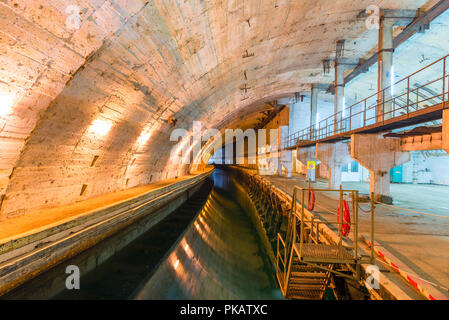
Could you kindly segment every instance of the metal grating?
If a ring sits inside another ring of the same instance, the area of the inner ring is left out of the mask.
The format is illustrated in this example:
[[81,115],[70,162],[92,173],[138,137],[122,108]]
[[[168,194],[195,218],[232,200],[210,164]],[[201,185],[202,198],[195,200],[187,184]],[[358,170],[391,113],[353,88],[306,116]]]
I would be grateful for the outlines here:
[[322,290],[316,289],[297,289],[293,288],[288,290],[288,297],[291,299],[316,300],[318,300],[322,299]]
[[[322,244],[308,244],[304,243],[302,248],[301,257],[304,260],[312,261],[312,260],[333,262],[338,260],[342,263],[349,261],[354,260],[354,257],[344,248],[337,246]],[[295,249],[299,256],[300,252],[299,249],[299,244],[295,244]]]

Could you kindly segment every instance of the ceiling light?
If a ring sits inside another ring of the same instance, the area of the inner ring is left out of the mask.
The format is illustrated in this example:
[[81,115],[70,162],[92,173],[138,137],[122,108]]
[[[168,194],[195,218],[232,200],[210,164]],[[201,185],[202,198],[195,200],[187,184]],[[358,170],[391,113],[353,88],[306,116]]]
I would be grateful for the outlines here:
[[94,120],[89,129],[89,131],[95,134],[100,135],[106,135],[110,130],[112,126],[112,122],[104,120],[98,119],[96,120]]
[[5,93],[0,93],[0,117],[1,117],[5,116],[11,113],[14,101],[13,96],[9,94]]
[[143,131],[138,139],[138,143],[139,145],[143,145],[147,143],[152,134],[150,133],[152,132],[144,131]]

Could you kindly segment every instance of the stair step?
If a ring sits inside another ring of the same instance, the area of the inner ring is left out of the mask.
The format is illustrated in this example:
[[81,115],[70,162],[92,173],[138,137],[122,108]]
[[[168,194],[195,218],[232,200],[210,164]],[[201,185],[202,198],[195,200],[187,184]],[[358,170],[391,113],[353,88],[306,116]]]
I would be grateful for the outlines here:
[[291,277],[300,278],[309,278],[324,279],[326,278],[326,274],[324,273],[306,272],[297,272],[293,271],[292,273],[291,271]]
[[290,285],[321,285],[319,286],[324,285],[325,281],[326,283],[325,279],[314,279],[294,278],[290,278],[290,282],[289,280]]
[[321,284],[295,284],[291,283],[290,285],[289,283],[289,291],[292,290],[313,290],[322,291],[323,285]]
[[[319,268],[302,264],[298,264],[300,263],[296,264],[293,264],[291,268],[291,271],[296,272],[310,272],[325,273],[325,271]],[[324,265],[323,267],[328,268],[328,265]]]
[[293,290],[289,290],[287,294],[287,298],[291,299],[312,300],[317,300],[321,299],[322,290],[318,290],[312,289],[313,290],[299,289],[291,289]]

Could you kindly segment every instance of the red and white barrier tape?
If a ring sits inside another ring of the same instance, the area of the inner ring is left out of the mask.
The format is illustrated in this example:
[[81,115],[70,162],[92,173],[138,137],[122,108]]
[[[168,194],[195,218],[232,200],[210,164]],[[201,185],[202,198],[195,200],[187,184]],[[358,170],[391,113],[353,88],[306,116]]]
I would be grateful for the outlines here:
[[[394,269],[407,281],[421,293],[425,297],[430,300],[448,300],[448,296],[446,296],[438,292],[434,288],[429,288],[429,285],[434,286],[439,286],[414,275],[406,272],[402,269],[408,269],[407,266],[395,257],[386,249],[379,244],[380,243],[374,242],[374,251]],[[366,243],[371,247],[371,242],[364,237],[363,237]],[[446,288],[440,287],[443,289],[447,290]],[[432,293],[428,292],[432,290]]]

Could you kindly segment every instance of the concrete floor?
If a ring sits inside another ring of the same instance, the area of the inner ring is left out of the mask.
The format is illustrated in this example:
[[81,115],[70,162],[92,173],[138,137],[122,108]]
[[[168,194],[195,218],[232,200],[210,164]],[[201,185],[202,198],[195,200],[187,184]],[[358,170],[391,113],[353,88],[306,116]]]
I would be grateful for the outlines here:
[[[387,205],[377,205],[375,211],[375,240],[403,262],[417,275],[428,281],[433,282],[445,287],[449,287],[449,219],[436,218],[402,211]],[[442,186],[418,185],[404,185],[394,184],[391,189],[394,200],[394,205],[406,208],[445,216],[449,216],[449,212],[444,207],[448,205],[449,188]],[[314,212],[327,219],[335,218],[336,210],[338,205],[337,194],[326,193],[316,193],[317,206]],[[307,186],[302,175],[296,175],[290,179],[283,177],[267,176],[266,179],[285,192],[291,195],[294,185]],[[370,214],[359,210],[360,234],[370,237]],[[360,183],[344,183],[344,189],[358,189],[363,193],[368,193],[369,185]],[[327,181],[321,180],[313,184],[314,188],[327,188]],[[436,291],[449,298],[448,292],[435,287]],[[368,204],[360,204],[365,211],[369,208]]]
[[[393,205],[404,208],[422,212],[445,216],[449,218],[449,186],[422,184],[399,184],[395,183],[390,185],[391,191],[391,195],[393,198]],[[350,189],[356,189],[365,194],[369,194],[369,183],[355,182],[343,182],[343,188]]]

